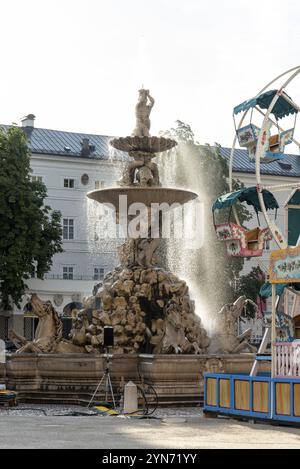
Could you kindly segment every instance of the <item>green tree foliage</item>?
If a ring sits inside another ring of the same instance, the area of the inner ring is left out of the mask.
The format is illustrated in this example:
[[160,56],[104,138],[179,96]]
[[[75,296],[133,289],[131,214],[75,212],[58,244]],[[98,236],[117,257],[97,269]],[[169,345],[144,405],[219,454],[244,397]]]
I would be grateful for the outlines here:
[[[249,273],[245,275],[240,276],[237,280],[236,285],[236,293],[235,291],[237,297],[243,295],[250,299],[255,303],[257,303],[257,299],[259,295],[259,292],[262,286],[265,282],[266,278],[264,273],[258,265],[257,267],[253,267]],[[255,308],[250,304],[247,308],[247,316],[252,317],[255,315]]]
[[[183,257],[188,256],[192,261],[190,268],[193,272],[194,281],[198,284],[201,295],[213,298],[213,309],[217,308],[226,302],[233,301],[236,296],[235,287],[239,274],[243,268],[244,258],[227,257],[225,244],[218,241],[215,235],[211,207],[216,198],[229,191],[228,177],[229,173],[227,162],[221,154],[221,148],[218,144],[214,146],[202,145],[194,140],[194,135],[190,126],[181,121],[176,121],[176,127],[162,134],[177,140],[176,154],[164,155],[161,158],[162,175],[169,173],[170,167],[175,165],[176,171],[172,171],[172,180],[167,180],[170,184],[197,192],[204,205],[205,214],[203,230],[204,234],[204,242],[203,247],[192,252],[183,253]],[[239,219],[242,224],[251,219],[251,214],[244,205],[238,205],[237,210]],[[218,213],[219,221],[228,220],[229,213]],[[236,179],[233,184],[234,190],[240,189],[244,185]],[[183,248],[179,245],[177,253]]]
[[31,181],[30,172],[30,154],[25,133],[17,127],[12,127],[8,129],[0,129],[0,223],[1,227],[0,248],[0,304],[2,309],[10,310],[14,304],[18,305],[26,289],[26,281],[34,270],[38,278],[42,279],[45,273],[51,268],[53,255],[62,251],[61,230],[61,214],[57,211],[52,211],[50,207],[44,204],[44,200],[47,195],[44,183]]

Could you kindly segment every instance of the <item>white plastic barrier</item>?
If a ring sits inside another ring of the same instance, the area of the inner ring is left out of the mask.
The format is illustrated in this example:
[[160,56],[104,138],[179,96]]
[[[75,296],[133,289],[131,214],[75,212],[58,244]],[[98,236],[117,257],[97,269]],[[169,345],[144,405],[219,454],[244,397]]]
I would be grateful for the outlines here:
[[280,377],[288,376],[293,377],[300,377],[300,341],[296,340],[292,342],[278,342],[274,344],[274,359],[275,361],[274,366],[274,370],[275,376]]

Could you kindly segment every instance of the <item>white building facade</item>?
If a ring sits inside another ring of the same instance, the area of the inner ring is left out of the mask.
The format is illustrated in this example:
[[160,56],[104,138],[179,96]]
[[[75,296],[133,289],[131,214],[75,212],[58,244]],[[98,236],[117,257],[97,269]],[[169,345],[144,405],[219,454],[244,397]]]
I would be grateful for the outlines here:
[[33,278],[29,283],[30,289],[45,294],[45,290],[53,292],[58,291],[64,298],[61,305],[56,304],[61,311],[63,307],[75,295],[90,294],[95,281],[100,280],[116,261],[116,251],[98,253],[93,251],[92,243],[93,233],[89,232],[93,229],[93,224],[88,218],[89,205],[95,203],[87,198],[87,192],[99,186],[106,187],[114,184],[116,180],[116,173],[113,163],[94,159],[77,159],[69,157],[65,158],[60,156],[47,156],[35,154],[31,157],[32,176],[41,177],[47,188],[48,195],[46,202],[54,210],[59,210],[62,215],[63,247],[64,252],[54,256],[51,271],[45,275],[45,282]]

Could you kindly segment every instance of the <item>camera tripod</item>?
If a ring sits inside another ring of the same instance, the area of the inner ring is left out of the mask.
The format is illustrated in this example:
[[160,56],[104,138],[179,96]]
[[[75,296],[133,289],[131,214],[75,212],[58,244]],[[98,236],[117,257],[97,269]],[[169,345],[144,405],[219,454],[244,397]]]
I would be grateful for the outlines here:
[[105,355],[106,361],[106,365],[105,370],[95,390],[93,395],[89,402],[88,407],[90,407],[99,389],[103,382],[105,383],[105,400],[107,403],[109,392],[110,392],[112,399],[113,403],[113,407],[116,411],[116,406],[114,394],[110,375],[110,357],[109,352],[107,347]]

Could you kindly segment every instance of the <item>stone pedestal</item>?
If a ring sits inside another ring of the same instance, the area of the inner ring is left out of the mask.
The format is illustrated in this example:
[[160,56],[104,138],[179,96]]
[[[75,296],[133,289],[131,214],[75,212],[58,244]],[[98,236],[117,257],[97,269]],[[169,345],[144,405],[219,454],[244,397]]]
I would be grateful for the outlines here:
[[128,413],[133,413],[137,411],[138,409],[138,405],[137,386],[131,381],[125,385],[124,390],[124,406],[123,411],[125,414]]

